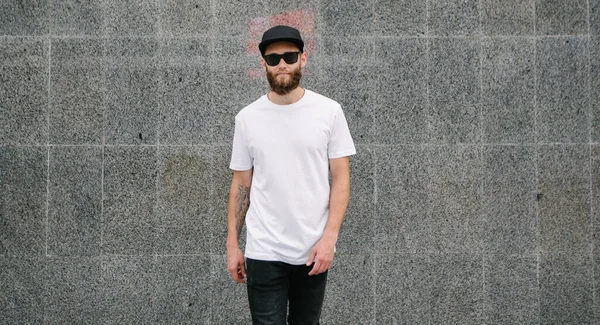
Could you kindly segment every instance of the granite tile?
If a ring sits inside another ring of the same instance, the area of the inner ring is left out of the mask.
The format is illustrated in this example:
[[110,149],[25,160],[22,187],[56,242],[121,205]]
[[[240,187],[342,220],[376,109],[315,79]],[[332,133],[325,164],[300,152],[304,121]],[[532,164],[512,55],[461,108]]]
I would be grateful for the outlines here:
[[320,49],[319,55],[323,63],[334,64],[364,64],[373,61],[375,57],[374,48],[375,41],[361,37],[350,37],[328,36],[319,37]]
[[84,0],[86,1],[74,0],[54,0],[52,3],[51,13],[52,21],[52,35],[61,35],[78,36],[82,35],[93,36],[99,36],[103,34],[105,23],[105,13],[102,1]]
[[357,155],[350,156],[350,196],[347,211],[341,228],[336,246],[337,253],[344,254],[365,254],[373,251],[374,247],[374,229],[373,224],[375,207],[374,202],[374,190],[375,186],[374,173],[374,159],[372,151],[366,146],[362,145],[357,145]]
[[398,144],[421,143],[427,142],[427,130],[428,126],[427,119],[427,88],[426,71],[427,67],[426,54],[426,41],[421,39],[383,39],[375,42],[373,58],[374,56],[376,64],[374,71],[374,107],[377,112],[374,116],[375,132],[375,141],[383,144]]
[[159,3],[161,31],[162,35],[167,37],[180,36],[205,35],[209,35],[213,33],[214,19],[213,13],[211,7],[211,1],[204,1],[186,0],[182,1],[176,0],[170,0]]
[[429,118],[431,126],[430,143],[477,143],[481,141],[481,133],[480,100],[481,95],[480,78],[480,42],[468,39],[433,39],[430,44],[429,70],[430,106]]
[[207,255],[200,256],[170,256],[158,257],[156,264],[156,296],[154,306],[156,313],[155,322],[162,324],[210,324],[211,310],[213,305],[210,270],[211,266],[211,258]]
[[588,1],[590,7],[589,8],[589,14],[590,34],[593,35],[600,35],[600,2],[596,1]]
[[260,70],[260,75],[251,75],[249,70],[228,67],[214,71],[212,77],[213,85],[211,98],[212,102],[212,107],[211,111],[207,117],[212,128],[212,132],[213,142],[219,144],[231,144],[233,140],[235,121],[235,116],[241,109],[250,104],[265,94],[269,91],[269,86],[264,71]]
[[101,259],[96,257],[49,257],[47,261],[47,268],[45,277],[46,289],[44,300],[46,323],[53,324],[96,324],[102,321],[102,316],[98,306],[102,299],[101,292]]
[[213,289],[212,293],[213,301],[212,299],[211,324],[249,324],[252,322],[247,297],[247,289],[245,284],[240,284],[234,281],[227,269],[227,259],[225,255],[212,255],[211,258],[210,274],[212,283],[211,288]]
[[160,69],[157,62],[156,55],[159,47],[157,41],[146,39],[132,39],[109,40],[106,45],[108,66],[106,68],[106,102],[104,116],[105,121],[104,130],[106,144],[155,144],[157,140],[157,132],[160,86]]
[[156,147],[107,147],[104,151],[104,193],[103,202],[104,206],[103,223],[103,253],[108,254],[151,254],[154,250],[156,225],[157,221],[155,207],[156,202],[157,152]]
[[429,175],[427,169],[427,152],[423,147],[411,146],[399,146],[397,147],[382,147],[375,151],[376,163],[376,180],[377,188],[375,230],[376,251],[380,253],[424,253],[431,249],[431,216],[427,200],[428,192]]
[[4,117],[0,121],[0,144],[15,145],[38,145],[47,143],[48,131],[47,121],[48,111],[48,42],[42,39],[8,38],[0,40],[0,59],[3,63],[1,72],[0,95],[0,116]]
[[104,47],[102,40],[92,39],[52,39],[52,63],[50,77],[50,144],[102,144],[102,129],[105,92],[103,67]]
[[[229,168],[230,159],[232,150],[231,145],[220,145],[212,147],[213,153],[212,182],[211,200],[213,207],[213,211],[214,218],[212,227],[214,232],[216,242],[211,245],[212,254],[226,254],[226,241],[228,229],[228,205],[229,195],[233,172]],[[245,249],[246,233],[245,225],[239,237],[239,244],[242,251]]]
[[156,283],[156,263],[152,257],[146,256],[115,256],[103,258],[101,265],[101,300],[98,308],[102,316],[103,324],[149,324],[155,319],[156,311],[153,304],[153,297],[157,296]]
[[484,163],[483,174],[483,206],[485,222],[485,234],[484,239],[485,251],[489,253],[506,254],[531,254],[536,252],[539,239],[537,233],[539,233],[536,206],[536,196],[537,188],[535,158],[535,149],[531,147],[515,146],[486,146],[483,150]]
[[[600,293],[600,268],[596,266],[600,265],[600,256],[599,252],[596,248],[594,251],[594,261],[593,259],[594,267],[593,266],[594,274],[594,297],[598,297]],[[598,323],[600,320],[600,301],[596,298],[593,305],[595,322]]]
[[538,263],[536,255],[491,255],[486,257],[484,266],[486,295],[485,318],[490,324],[539,324],[540,309],[539,302],[539,292],[537,272]]
[[42,256],[45,252],[45,236],[47,181],[47,149],[42,147],[10,147],[0,146],[0,193],[2,193],[0,203],[0,255],[15,256]]
[[534,136],[535,129],[534,122],[535,107],[534,96],[534,43],[527,39],[516,38],[502,39],[489,38],[483,41],[482,92],[483,138],[484,143],[531,143],[535,141]]
[[268,14],[268,26],[284,25],[291,26],[299,30],[305,43],[305,51],[312,52],[314,48],[314,40],[316,36],[321,34],[317,21],[320,0],[309,0],[300,2],[293,0],[265,0],[266,10]]
[[553,0],[535,0],[536,35],[563,35],[588,34],[588,24],[587,20],[588,14],[588,3],[591,1],[581,0],[567,1]]
[[427,28],[427,21],[426,2],[417,0],[400,1],[388,0],[374,0],[373,8],[374,12],[373,17],[373,35],[380,36],[425,36]]
[[[597,145],[591,145],[590,151],[591,157],[591,199],[592,223],[592,228],[591,226],[593,243],[592,250],[596,253],[600,253],[600,145],[596,144]],[[600,270],[600,267],[596,268]]]
[[353,323],[362,324],[374,324],[374,306],[373,273],[374,261],[372,256],[368,255],[351,255],[339,254],[335,257],[332,268],[328,272],[327,289],[326,287],[325,298],[322,310],[321,319],[321,324],[335,324],[344,323],[351,319]]
[[481,21],[482,33],[486,35],[534,35],[534,19],[535,11],[534,2],[530,0],[512,0],[506,1],[484,0],[481,4]]
[[[220,36],[239,36],[243,38],[249,43],[259,43],[263,32],[268,28],[268,17],[264,0],[252,0],[248,1],[240,0],[234,0],[230,1],[221,1],[215,2],[214,10],[215,14],[215,24],[212,28],[218,32]],[[258,48],[255,52],[258,53]]]
[[590,228],[590,166],[589,149],[587,145],[554,145],[552,146],[539,146],[537,158],[539,173],[539,192],[538,199],[540,231],[540,248],[543,253],[583,254],[589,250],[592,238]]
[[562,323],[585,324],[592,324],[594,316],[593,307],[593,266],[589,254],[542,254],[539,269],[540,307],[540,321],[544,324],[558,324]]
[[562,142],[571,143],[588,141],[589,134],[587,113],[589,109],[588,94],[588,42],[586,38],[570,37],[558,37],[554,38],[540,38],[537,43],[537,114],[538,142]]
[[[340,103],[342,108],[355,144],[366,144],[375,142],[374,129],[374,120],[375,112],[373,108],[373,95],[370,89],[373,82],[372,65],[368,63],[356,63],[344,61],[329,62],[323,67],[322,76],[320,80],[319,93]],[[337,85],[333,87],[330,85]]]
[[17,35],[21,36],[48,35],[49,31],[48,12],[49,9],[48,0],[37,0],[24,2],[15,0],[8,0],[0,2],[0,35]]
[[319,16],[318,27],[322,35],[345,36],[368,36],[372,34],[373,24],[373,10],[371,1],[349,0],[333,0],[331,1],[322,1],[319,11]]
[[212,156],[211,151],[204,147],[161,147],[159,151],[158,178],[158,216],[156,247],[154,251],[160,254],[187,254],[210,253],[212,247],[216,246],[215,230],[216,215],[212,208],[211,184],[212,178]]
[[43,258],[28,258],[0,256],[0,323],[5,324],[44,324],[44,307],[43,303],[44,289],[44,274],[45,264]]
[[158,141],[162,144],[176,145],[209,144],[213,142],[212,129],[212,74],[208,65],[204,64],[189,63],[184,66],[173,66],[165,67],[161,74],[161,93],[159,129],[160,137]]
[[101,248],[102,196],[102,148],[96,147],[52,147],[50,150],[49,177],[48,230],[47,237],[47,251],[48,255],[71,256],[90,256],[99,255]]
[[466,253],[481,252],[484,248],[484,225],[482,195],[483,166],[481,149],[474,146],[445,146],[441,147],[432,147],[428,153],[429,168],[428,173],[430,178],[428,204],[431,208],[431,230],[432,248],[434,252],[451,253]]
[[158,34],[158,22],[159,10],[157,1],[152,1],[142,2],[134,0],[124,0],[122,1],[107,1],[103,2],[105,17],[105,29],[104,33],[108,36],[153,36]]
[[478,255],[474,254],[472,255],[439,255],[431,257],[431,285],[432,289],[431,294],[432,299],[430,308],[432,312],[431,323],[438,324],[481,324],[483,320],[483,308],[484,298],[482,257]]
[[432,281],[433,279],[430,258],[425,255],[376,255],[375,260],[375,279],[376,285],[375,304],[376,324],[431,324]]
[[429,2],[429,15],[428,19],[429,29],[429,34],[442,36],[459,35],[473,35],[479,33],[479,19],[478,0],[439,0]]
[[592,128],[591,131],[591,142],[600,142],[600,36],[590,36],[590,75],[589,79],[590,85],[590,92]]

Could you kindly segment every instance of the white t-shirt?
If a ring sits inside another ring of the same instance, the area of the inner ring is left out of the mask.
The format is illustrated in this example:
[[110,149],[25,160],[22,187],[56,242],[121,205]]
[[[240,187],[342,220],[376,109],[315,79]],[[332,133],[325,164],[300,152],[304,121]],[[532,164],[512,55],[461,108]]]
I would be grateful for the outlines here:
[[296,265],[307,263],[311,250],[322,236],[328,219],[329,207],[329,159],[354,155],[356,151],[341,106],[335,101],[306,89],[304,96],[298,101],[289,105],[278,105],[273,103],[264,95],[240,111],[235,117],[235,130],[230,169],[242,171],[254,168],[250,196],[250,204],[246,217],[247,240],[245,256],[252,259],[271,261],[280,261]]

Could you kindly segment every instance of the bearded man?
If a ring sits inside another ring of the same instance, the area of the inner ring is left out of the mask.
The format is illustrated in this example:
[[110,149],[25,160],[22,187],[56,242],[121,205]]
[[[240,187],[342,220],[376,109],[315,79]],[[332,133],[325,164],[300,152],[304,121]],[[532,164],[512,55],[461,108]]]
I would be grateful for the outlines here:
[[[349,156],[356,152],[340,103],[299,86],[303,68],[307,62],[307,54],[303,51],[304,43],[298,30],[288,26],[275,26],[264,33],[259,47],[262,57],[261,62],[270,85],[270,91],[243,109],[236,115],[233,145],[230,167],[233,171],[228,211],[227,264],[234,281],[246,284],[253,324],[286,324],[286,316],[288,324],[318,324],[324,298],[327,274],[332,264],[339,232],[349,199],[350,187]],[[245,257],[238,244],[244,223],[246,228]]]

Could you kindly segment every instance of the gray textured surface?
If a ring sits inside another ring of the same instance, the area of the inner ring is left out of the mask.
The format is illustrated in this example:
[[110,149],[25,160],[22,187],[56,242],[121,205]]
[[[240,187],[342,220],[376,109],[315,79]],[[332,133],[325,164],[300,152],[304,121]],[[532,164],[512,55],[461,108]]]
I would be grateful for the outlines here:
[[600,323],[600,0],[573,0],[303,1],[282,0],[138,1],[10,0],[0,3],[0,324],[104,323],[191,324],[250,324],[245,286],[233,282],[226,268],[227,201],[232,172],[228,169],[235,113],[268,91],[257,47],[263,30],[275,24],[290,24],[302,30],[309,58],[301,85],[341,102],[359,153],[352,158],[351,202],[340,234],[321,324],[430,324]]
[[218,239],[215,233],[215,217],[222,214],[212,208],[211,182],[213,165],[211,151],[201,147],[173,147],[169,148],[161,148],[159,152],[158,198],[156,242],[156,252],[160,254],[188,254],[209,253],[216,250],[216,243]]
[[321,318],[322,324],[335,324],[344,323],[351,319],[353,322],[361,324],[374,324],[374,298],[373,285],[374,279],[372,273],[374,261],[372,255],[354,255],[338,254],[334,263],[328,274],[327,287]]
[[556,0],[535,0],[536,16],[536,30],[538,35],[544,35],[587,34],[588,28],[587,24],[588,8],[588,4],[595,1],[581,0],[566,1]]
[[0,144],[37,145],[46,144],[48,133],[47,115],[48,111],[48,42],[41,39],[9,38],[0,38],[0,59],[3,63],[2,70],[2,81],[0,85],[0,130]]
[[45,273],[45,310],[47,322],[54,324],[59,323],[68,324],[97,323],[103,321],[102,309],[99,305],[102,301],[102,259],[95,257],[52,257],[46,259],[47,266]]
[[7,0],[0,3],[0,35],[28,36],[44,35],[49,33],[49,25],[47,12],[50,0],[36,0],[25,2],[18,0]]
[[537,273],[538,261],[536,255],[491,255],[485,259],[484,269],[485,275],[485,286],[488,290],[486,300],[486,318],[489,324],[508,324],[512,323],[529,324],[534,324],[539,323],[540,317],[539,293]]
[[485,143],[530,143],[534,141],[535,129],[535,107],[534,94],[535,90],[534,59],[535,44],[531,40],[522,38],[510,39],[488,39],[483,42],[482,87],[483,138]]
[[104,1],[84,0],[55,0],[51,2],[51,21],[52,35],[59,35],[80,36],[84,35],[91,36],[96,36],[104,34],[105,22]]
[[105,42],[107,65],[105,72],[106,84],[106,94],[104,116],[104,135],[106,144],[155,144],[157,140],[157,119],[160,96],[160,70],[157,55],[159,48],[158,42],[151,39],[121,38]]
[[429,168],[428,175],[430,179],[428,201],[431,213],[431,248],[434,252],[449,253],[466,253],[481,252],[483,248],[483,229],[484,223],[482,211],[482,190],[481,182],[483,166],[482,161],[482,151],[476,146],[465,146],[447,147],[433,147],[428,153]]
[[539,142],[582,142],[588,140],[588,120],[587,113],[589,105],[586,93],[588,86],[588,45],[587,38],[579,37],[558,37],[554,38],[542,38],[537,43],[537,68],[537,126]]
[[579,145],[540,146],[537,158],[539,163],[539,191],[541,195],[539,201],[540,247],[543,253],[583,254],[588,251],[591,243],[590,188],[590,166],[588,146]]
[[541,254],[539,283],[540,289],[540,323],[561,323],[594,324],[593,301],[593,263],[587,254]]
[[536,252],[537,248],[539,230],[536,207],[537,195],[536,191],[535,166],[536,158],[534,148],[522,146],[486,146],[483,153],[483,207],[485,222],[484,238],[486,252],[497,254],[532,254]]
[[377,202],[376,206],[375,233],[376,251],[384,253],[421,253],[431,250],[432,232],[431,226],[432,220],[428,204],[428,190],[429,176],[427,172],[428,161],[427,152],[418,147],[412,146],[392,147],[380,148],[375,152],[376,166]]
[[44,273],[46,264],[43,258],[16,257],[0,256],[0,322],[4,324],[44,324]]
[[102,149],[98,147],[56,147],[50,149],[48,218],[47,235],[47,253],[51,255],[66,256],[91,256],[100,254],[102,211]]
[[431,323],[432,305],[432,283],[434,276],[431,271],[431,258],[425,255],[417,255],[413,254],[401,255],[389,254],[391,255],[376,255],[375,270],[376,292],[375,296],[376,314],[376,324],[388,324],[405,323],[418,324]]
[[439,35],[443,36],[456,35],[471,35],[479,33],[479,21],[478,0],[441,0],[429,2],[429,14],[428,18],[429,30],[429,35]]
[[104,149],[103,222],[102,234],[103,242],[103,252],[110,254],[130,255],[147,254],[153,253],[156,242],[156,226],[157,222],[156,207],[157,149],[153,147],[107,147]]
[[478,324],[482,323],[483,317],[484,298],[483,283],[483,270],[482,257],[477,254],[447,254],[447,255],[432,256],[429,271],[431,274],[431,322],[436,324],[443,323],[466,324]]
[[429,115],[430,131],[430,142],[437,143],[479,143],[481,138],[481,122],[480,101],[481,93],[479,63],[480,43],[470,39],[437,38],[430,40],[429,48],[429,64],[428,68],[430,103],[431,107]]
[[486,35],[534,35],[534,22],[533,20],[535,12],[534,1],[528,0],[510,0],[506,1],[484,0],[481,3],[481,15],[482,33]]
[[0,147],[0,193],[2,193],[2,200],[0,200],[0,246],[0,255],[13,256],[42,256],[45,252],[46,241],[45,234],[47,167],[47,149],[40,147]]
[[102,133],[104,102],[104,76],[102,64],[104,56],[104,45],[102,41],[97,39],[74,38],[52,39],[50,87],[50,137],[50,144],[102,144]]
[[374,43],[373,57],[375,61],[373,87],[375,93],[373,101],[375,113],[374,118],[375,127],[374,134],[377,143],[392,144],[427,143],[427,117],[428,111],[426,75],[427,62],[426,57],[426,41],[419,39],[389,40],[384,39]]

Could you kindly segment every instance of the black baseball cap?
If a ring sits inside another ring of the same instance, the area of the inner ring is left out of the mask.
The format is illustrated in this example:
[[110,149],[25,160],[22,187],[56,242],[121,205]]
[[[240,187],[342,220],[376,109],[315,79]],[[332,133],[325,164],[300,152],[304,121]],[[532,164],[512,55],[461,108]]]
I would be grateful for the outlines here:
[[267,46],[271,44],[276,42],[285,41],[293,43],[299,48],[300,52],[303,52],[304,43],[298,30],[292,27],[280,25],[271,28],[264,32],[261,43],[259,45],[259,49],[263,57]]

